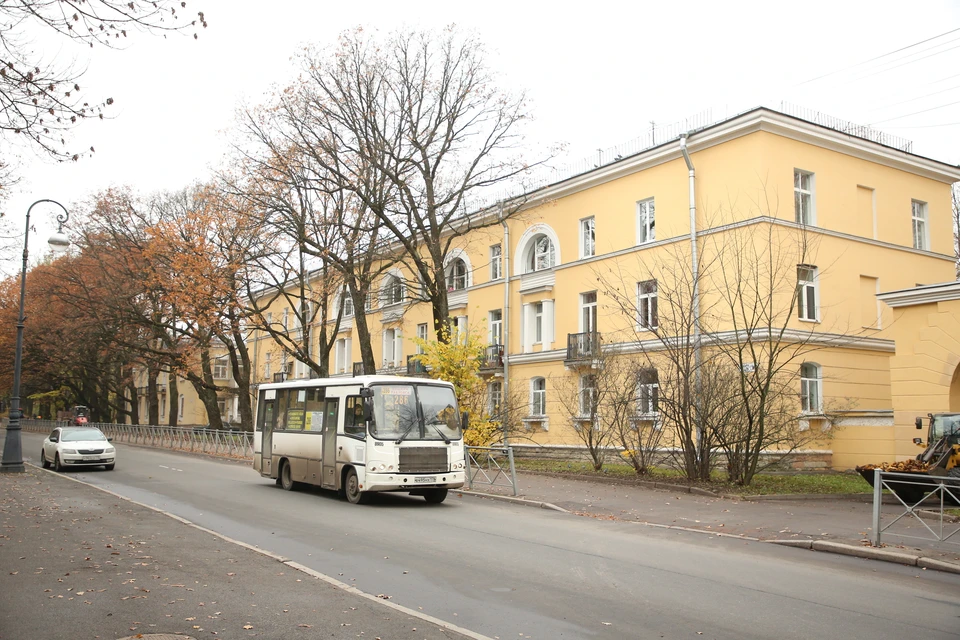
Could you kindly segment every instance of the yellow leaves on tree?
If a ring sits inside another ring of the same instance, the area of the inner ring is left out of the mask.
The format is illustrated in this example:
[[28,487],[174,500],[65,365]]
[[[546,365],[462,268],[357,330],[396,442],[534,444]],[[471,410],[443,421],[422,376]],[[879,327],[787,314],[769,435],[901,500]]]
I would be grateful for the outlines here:
[[458,398],[460,409],[470,414],[470,426],[464,433],[465,443],[470,446],[486,446],[500,440],[502,436],[501,425],[490,416],[486,404],[486,386],[479,374],[480,363],[484,350],[484,343],[475,335],[468,333],[456,333],[448,343],[413,338],[414,343],[424,351],[416,357],[426,368],[431,378],[453,383]]

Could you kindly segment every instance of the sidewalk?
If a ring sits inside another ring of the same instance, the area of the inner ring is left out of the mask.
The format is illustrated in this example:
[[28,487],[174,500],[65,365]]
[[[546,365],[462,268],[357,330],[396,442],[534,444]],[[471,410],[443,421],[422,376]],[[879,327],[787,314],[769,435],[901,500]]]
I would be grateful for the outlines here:
[[[778,542],[815,549],[875,557],[916,565],[916,556],[928,559],[927,566],[960,572],[960,532],[947,542],[901,537],[892,533],[934,538],[916,518],[904,518],[882,537],[883,549],[873,549],[868,545],[872,524],[872,503],[870,497],[836,496],[752,500],[712,497],[686,492],[686,488],[660,489],[623,481],[528,473],[517,473],[520,498],[535,506],[554,506],[584,516],[625,520],[657,526],[668,526],[715,534]],[[494,499],[510,499],[513,491],[508,487],[475,485],[473,490],[464,490],[465,495],[485,496]],[[884,506],[882,523],[887,524],[904,510],[892,504]],[[959,528],[960,524],[944,522],[945,535]],[[939,521],[925,520],[927,525],[938,532]],[[896,557],[904,555],[914,557],[914,561]]]
[[180,638],[253,638],[268,639],[345,638],[435,640],[483,636],[458,633],[454,626],[433,623],[427,616],[357,592],[347,585],[338,586],[300,570],[294,565],[226,540],[207,531],[84,484],[28,465],[26,474],[0,474],[0,640],[48,639],[110,639],[173,634]]

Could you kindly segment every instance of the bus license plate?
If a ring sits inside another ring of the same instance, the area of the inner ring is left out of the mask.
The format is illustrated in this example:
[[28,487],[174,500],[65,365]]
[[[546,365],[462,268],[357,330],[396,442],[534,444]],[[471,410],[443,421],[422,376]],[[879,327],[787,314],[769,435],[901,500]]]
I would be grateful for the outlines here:
[[415,477],[415,483],[436,483],[436,476],[427,476],[425,477]]

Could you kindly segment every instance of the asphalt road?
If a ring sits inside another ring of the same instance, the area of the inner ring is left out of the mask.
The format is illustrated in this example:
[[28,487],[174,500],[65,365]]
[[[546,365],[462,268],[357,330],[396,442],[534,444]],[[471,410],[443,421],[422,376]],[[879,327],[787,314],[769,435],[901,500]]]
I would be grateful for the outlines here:
[[[648,527],[635,523],[583,517],[452,494],[442,506],[403,495],[386,495],[365,506],[351,505],[317,489],[286,493],[244,464],[119,445],[116,471],[72,471],[71,476],[172,513],[236,539],[271,550],[372,594],[386,594],[395,602],[494,638],[925,638],[960,637],[960,576],[759,543]],[[42,435],[23,433],[24,457],[36,464]]]

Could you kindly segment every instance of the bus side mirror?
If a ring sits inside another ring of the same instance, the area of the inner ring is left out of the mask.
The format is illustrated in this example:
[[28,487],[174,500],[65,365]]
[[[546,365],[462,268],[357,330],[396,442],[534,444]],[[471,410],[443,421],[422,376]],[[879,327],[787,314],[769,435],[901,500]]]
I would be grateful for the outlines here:
[[916,417],[915,422],[916,429],[922,429],[923,427],[922,421],[922,417]]
[[361,387],[359,395],[363,398],[372,398],[374,395],[373,389],[366,387]]
[[362,403],[363,419],[364,423],[370,423],[373,419],[373,401],[371,395],[366,397],[362,397]]
[[464,431],[468,430],[469,426],[469,412],[462,412],[461,417],[461,422],[462,430]]

